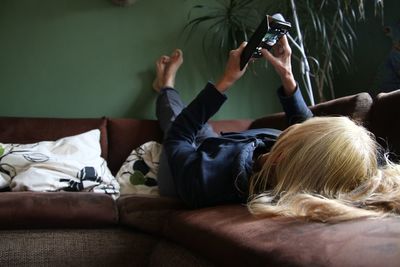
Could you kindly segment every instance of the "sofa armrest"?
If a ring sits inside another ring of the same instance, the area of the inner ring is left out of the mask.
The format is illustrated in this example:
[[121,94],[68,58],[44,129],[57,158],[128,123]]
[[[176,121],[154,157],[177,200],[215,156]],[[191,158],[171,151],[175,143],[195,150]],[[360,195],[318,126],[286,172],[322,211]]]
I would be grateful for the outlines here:
[[396,161],[400,160],[400,124],[398,123],[398,119],[400,116],[400,90],[399,90],[388,93],[382,93],[378,94],[374,100],[373,105],[371,109],[369,130],[376,135],[377,140],[383,147],[391,152],[390,159]]

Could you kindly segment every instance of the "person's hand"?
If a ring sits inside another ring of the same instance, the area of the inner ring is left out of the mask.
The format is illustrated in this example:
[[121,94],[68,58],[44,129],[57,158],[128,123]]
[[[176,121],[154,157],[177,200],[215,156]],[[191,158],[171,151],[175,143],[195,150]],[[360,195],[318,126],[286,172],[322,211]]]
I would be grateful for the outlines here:
[[233,50],[231,50],[229,56],[227,64],[226,64],[224,73],[222,76],[215,85],[216,89],[220,92],[222,93],[224,92],[230,87],[239,79],[242,77],[246,70],[247,66],[242,70],[240,70],[240,57],[242,52],[244,48],[247,44],[246,42],[243,42],[237,49]]
[[272,53],[266,49],[262,49],[261,52],[264,58],[267,59],[274,68],[280,77],[282,82],[283,87],[286,95],[290,95],[293,94],[297,86],[297,85],[292,72],[291,57],[292,51],[289,45],[286,35],[284,35],[277,44],[272,47]]

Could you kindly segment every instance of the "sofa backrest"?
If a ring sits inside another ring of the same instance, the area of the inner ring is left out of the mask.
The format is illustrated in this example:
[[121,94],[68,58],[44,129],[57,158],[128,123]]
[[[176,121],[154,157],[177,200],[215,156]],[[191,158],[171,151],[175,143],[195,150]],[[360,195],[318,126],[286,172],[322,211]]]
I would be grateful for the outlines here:
[[[147,120],[112,118],[95,118],[91,119],[63,118],[24,118],[0,117],[0,143],[19,143],[23,144],[41,141],[49,141],[95,129],[101,129],[101,140],[102,156],[107,160],[111,171],[115,174],[133,149],[148,141],[155,141],[162,142],[163,134],[156,120]],[[362,123],[376,135],[380,143],[395,153],[400,154],[400,125],[395,121],[400,115],[400,90],[390,93],[381,93],[373,100],[368,93],[361,93],[332,100],[310,107],[314,114],[318,116],[335,115],[341,115],[348,116]],[[244,119],[211,121],[211,125],[217,133],[224,132],[239,131],[256,128],[269,128],[284,129],[288,126],[284,113],[280,112],[254,120]]]
[[400,160],[400,89],[389,93],[381,93],[376,96],[374,100],[374,103],[371,109],[370,118],[369,130],[374,133],[378,141],[386,150],[390,151],[390,158],[396,161]]
[[108,165],[112,173],[116,174],[121,166],[133,149],[149,141],[153,141],[162,142],[162,132],[156,120],[141,120],[133,119],[113,118],[109,118],[107,123],[108,135],[108,150],[109,152]]
[[[367,93],[364,92],[353,95],[339,98],[321,103],[314,106],[310,107],[311,110],[315,116],[347,116],[353,119],[366,126],[368,125],[369,120],[369,113],[372,106],[373,100],[371,96]],[[254,120],[250,127],[251,129],[256,128],[273,128],[283,130],[288,127],[288,124],[284,112],[273,114]]]
[[[156,120],[143,120],[131,119],[109,118],[107,123],[108,135],[108,150],[109,154],[108,161],[108,165],[112,173],[116,174],[123,163],[132,151],[132,150],[149,141],[156,141],[162,143],[163,135],[158,123]],[[253,120],[246,120],[230,120],[212,121],[210,124],[217,133],[221,132],[240,131],[248,129],[249,126]]]
[[243,131],[249,129],[250,126],[253,121],[254,120],[246,119],[237,119],[233,120],[226,120],[210,121],[210,123],[213,129],[216,133],[229,132],[234,132]]
[[80,119],[50,118],[27,118],[5,117],[0,117],[0,143],[9,143],[26,144],[35,143],[41,141],[54,141],[61,138],[79,134],[94,129],[99,129],[101,133],[100,140],[103,158],[107,159],[108,155],[107,134],[107,130],[106,126],[107,122],[106,118]]
[[[133,149],[138,147],[148,141],[153,141],[162,142],[163,134],[156,120],[146,120],[115,118],[90,118],[86,119],[70,118],[34,118],[0,117],[0,143],[8,143],[25,144],[34,143],[42,141],[53,141],[61,138],[78,134],[94,129],[100,129],[101,133],[101,142],[102,155],[107,161],[109,167],[113,174],[116,174],[121,166]],[[216,132],[242,131],[248,129],[252,120],[224,120],[222,121],[215,121],[211,123]]]

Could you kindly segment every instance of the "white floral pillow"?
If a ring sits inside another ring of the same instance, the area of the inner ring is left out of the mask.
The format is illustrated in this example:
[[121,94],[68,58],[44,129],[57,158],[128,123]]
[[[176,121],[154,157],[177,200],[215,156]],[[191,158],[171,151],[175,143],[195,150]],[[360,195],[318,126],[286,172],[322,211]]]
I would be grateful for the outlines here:
[[96,129],[78,135],[62,138],[56,141],[45,141],[32,144],[4,144],[0,143],[0,188],[10,187],[12,191],[40,191],[44,192],[65,191],[83,191],[109,194],[115,198],[119,197],[119,184],[113,176],[108,168],[106,161],[101,157],[100,136],[100,131]]
[[162,145],[154,141],[150,141],[133,150],[121,167],[116,176],[121,188],[121,194],[148,194],[157,195],[159,194],[158,189],[157,175]]

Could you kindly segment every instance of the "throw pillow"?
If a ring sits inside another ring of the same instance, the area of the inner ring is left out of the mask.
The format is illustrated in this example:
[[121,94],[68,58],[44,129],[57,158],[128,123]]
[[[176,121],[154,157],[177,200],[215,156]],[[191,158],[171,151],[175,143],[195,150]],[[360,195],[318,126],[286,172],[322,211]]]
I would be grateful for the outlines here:
[[116,176],[121,188],[121,194],[147,194],[158,195],[158,188],[157,175],[162,145],[154,141],[150,141],[133,150],[121,167]]
[[113,176],[108,168],[106,161],[101,157],[100,136],[100,131],[96,129],[78,135],[62,138],[56,141],[45,141],[32,144],[4,144],[0,143],[0,188],[10,187],[12,191],[39,191],[44,192],[67,191],[83,191],[109,194],[116,199],[119,195],[119,184]]

